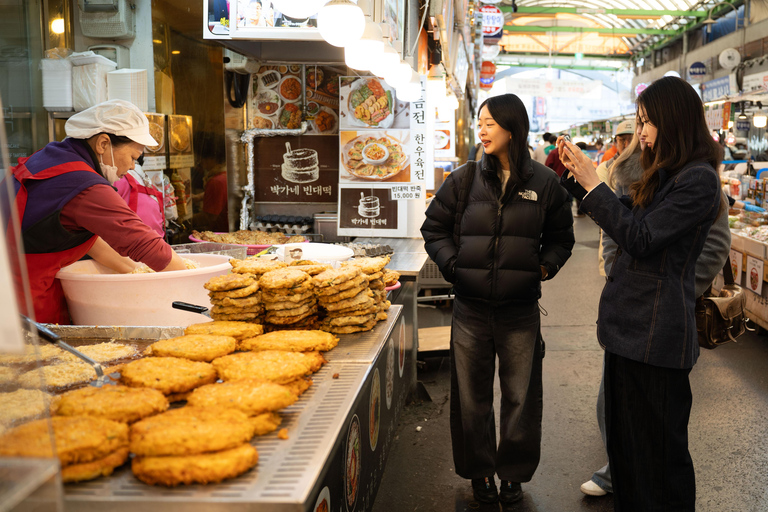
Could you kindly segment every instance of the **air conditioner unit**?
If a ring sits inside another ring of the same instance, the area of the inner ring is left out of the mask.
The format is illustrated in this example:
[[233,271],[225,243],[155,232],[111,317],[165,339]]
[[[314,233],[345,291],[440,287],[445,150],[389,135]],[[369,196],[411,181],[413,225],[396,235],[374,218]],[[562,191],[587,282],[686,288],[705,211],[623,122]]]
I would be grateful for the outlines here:
[[252,74],[257,72],[260,67],[260,62],[227,49],[225,49],[223,59],[225,70],[241,74]]
[[132,39],[135,35],[135,5],[127,0],[78,0],[80,27],[83,35],[90,38],[107,39]]

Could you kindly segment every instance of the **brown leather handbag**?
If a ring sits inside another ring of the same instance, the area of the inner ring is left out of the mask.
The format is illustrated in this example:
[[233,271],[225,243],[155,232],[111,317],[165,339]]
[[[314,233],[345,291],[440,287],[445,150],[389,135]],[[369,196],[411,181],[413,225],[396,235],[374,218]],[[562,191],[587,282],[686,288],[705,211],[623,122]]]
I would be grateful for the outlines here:
[[728,256],[723,271],[725,284],[718,295],[712,295],[711,287],[707,292],[697,299],[695,311],[699,345],[704,348],[711,349],[723,344],[734,341],[747,330],[746,323],[748,319],[745,315],[746,297],[744,289],[740,286],[734,283],[730,260]]

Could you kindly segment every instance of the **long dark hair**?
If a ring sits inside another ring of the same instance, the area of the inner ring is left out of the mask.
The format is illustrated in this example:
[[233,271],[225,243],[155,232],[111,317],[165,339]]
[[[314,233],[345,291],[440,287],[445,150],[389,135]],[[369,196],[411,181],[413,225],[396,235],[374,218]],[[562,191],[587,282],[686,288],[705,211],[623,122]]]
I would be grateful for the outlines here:
[[[508,146],[508,158],[510,166],[510,180],[514,183],[520,183],[520,169],[527,156],[529,158],[527,143],[529,131],[529,120],[527,110],[519,97],[513,94],[506,94],[498,96],[490,97],[481,104],[479,110],[486,106],[490,115],[499,126],[511,133],[511,139]],[[492,155],[485,155],[494,170],[499,170],[501,166],[498,158]]]
[[657,136],[652,149],[646,147],[641,156],[641,162],[644,172],[641,179],[630,187],[633,203],[645,208],[651,203],[659,184],[658,170],[665,169],[672,175],[680,171],[686,164],[696,161],[708,162],[716,171],[723,157],[723,151],[719,144],[712,139],[706,122],[703,105],[697,93],[686,81],[676,77],[665,77],[655,81],[641,93],[637,100],[638,113],[643,108],[648,120],[657,130]]

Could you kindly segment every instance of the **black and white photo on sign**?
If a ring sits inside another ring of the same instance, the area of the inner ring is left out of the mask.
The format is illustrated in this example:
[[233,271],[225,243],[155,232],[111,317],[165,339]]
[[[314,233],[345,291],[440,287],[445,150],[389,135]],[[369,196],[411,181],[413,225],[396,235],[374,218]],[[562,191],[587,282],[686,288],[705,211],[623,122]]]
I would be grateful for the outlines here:
[[281,166],[281,174],[282,178],[291,183],[310,183],[318,180],[320,171],[319,167],[318,154],[316,150],[307,148],[292,149],[290,142],[285,142],[287,152],[283,154],[283,162]]
[[340,81],[339,102],[339,123],[341,129],[347,129],[368,128],[372,129],[409,128],[409,103],[397,100],[395,90],[383,80],[375,77],[342,77]]
[[392,197],[391,188],[387,186],[365,187],[359,187],[340,185],[339,194],[339,234],[343,236],[364,236],[374,230],[378,236],[403,236],[406,231],[406,216],[407,212],[406,201],[400,201]]

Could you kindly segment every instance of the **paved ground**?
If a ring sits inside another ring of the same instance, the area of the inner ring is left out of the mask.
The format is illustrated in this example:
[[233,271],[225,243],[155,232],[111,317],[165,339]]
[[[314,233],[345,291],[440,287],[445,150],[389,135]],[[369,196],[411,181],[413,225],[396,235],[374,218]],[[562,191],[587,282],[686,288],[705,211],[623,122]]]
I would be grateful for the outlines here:
[[[606,460],[595,418],[595,401],[600,377],[603,353],[595,339],[595,322],[600,291],[604,280],[597,272],[597,229],[588,217],[576,220],[576,244],[571,259],[554,280],[545,283],[541,304],[548,313],[542,320],[542,329],[547,348],[544,363],[544,402],[542,460],[532,482],[523,485],[524,500],[505,510],[526,512],[612,511],[612,496],[594,498],[583,496],[578,487]],[[768,512],[768,337],[748,334],[739,343],[704,352],[691,375],[694,402],[689,430],[690,447],[697,474],[697,509],[701,512]],[[473,500],[469,482],[454,474],[449,433],[449,371],[447,358],[429,358],[419,371],[419,377],[432,400],[415,403],[405,409],[374,506],[373,512],[440,511],[499,511],[501,506],[480,505]],[[420,327],[450,324],[450,307],[420,307]]]

